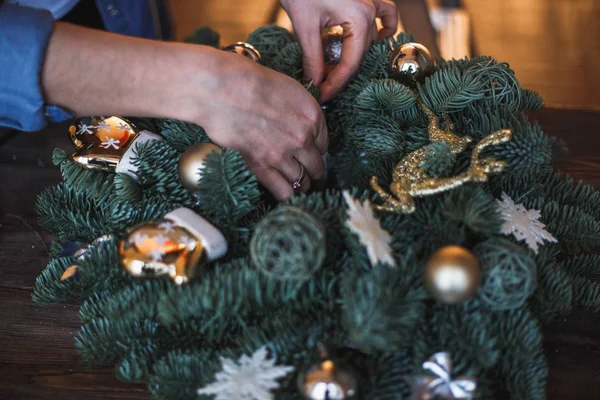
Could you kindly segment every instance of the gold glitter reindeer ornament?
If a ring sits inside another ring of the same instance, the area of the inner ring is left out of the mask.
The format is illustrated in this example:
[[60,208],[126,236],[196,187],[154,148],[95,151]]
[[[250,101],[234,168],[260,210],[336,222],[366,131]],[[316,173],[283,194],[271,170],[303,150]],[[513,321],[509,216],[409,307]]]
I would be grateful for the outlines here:
[[[451,190],[468,182],[486,182],[489,174],[502,172],[505,167],[505,162],[491,158],[480,158],[481,152],[488,147],[508,142],[512,137],[512,131],[505,129],[492,132],[476,144],[471,155],[471,163],[467,171],[453,177],[445,178],[432,178],[421,165],[431,150],[425,146],[409,154],[399,161],[393,172],[393,181],[390,186],[391,194],[384,191],[379,184],[377,177],[373,176],[371,180],[371,186],[381,197],[385,203],[381,205],[372,205],[376,210],[381,211],[408,214],[414,212],[416,207],[414,198],[427,196]],[[425,113],[429,121],[428,130],[429,138],[431,143],[442,142],[446,143],[452,153],[457,154],[464,152],[468,144],[474,140],[467,136],[459,136],[454,133],[454,125],[445,114],[445,129],[441,129],[439,117],[419,100],[419,106]]]

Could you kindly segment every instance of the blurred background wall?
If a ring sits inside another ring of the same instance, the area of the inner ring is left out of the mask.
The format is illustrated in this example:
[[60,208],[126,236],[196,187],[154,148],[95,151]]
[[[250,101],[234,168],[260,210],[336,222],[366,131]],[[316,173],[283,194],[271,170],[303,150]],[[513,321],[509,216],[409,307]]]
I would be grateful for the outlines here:
[[[600,4],[599,0],[427,0],[434,25],[441,31],[438,36],[441,54],[461,57],[466,53],[491,55],[500,61],[508,61],[525,87],[541,92],[549,107],[600,109]],[[199,26],[209,26],[221,33],[222,43],[226,44],[245,39],[255,27],[275,21],[278,15],[278,0],[170,0],[176,28],[176,38],[180,40]],[[421,17],[410,12],[401,16],[406,23],[416,18],[417,26],[421,25]],[[417,3],[425,0],[399,0],[400,2]]]

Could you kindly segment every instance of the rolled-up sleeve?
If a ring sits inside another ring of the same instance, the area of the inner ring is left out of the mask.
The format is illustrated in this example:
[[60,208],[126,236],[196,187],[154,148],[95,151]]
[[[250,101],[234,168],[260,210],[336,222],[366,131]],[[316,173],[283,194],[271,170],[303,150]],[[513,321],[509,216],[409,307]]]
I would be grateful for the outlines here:
[[27,131],[39,130],[45,126],[48,121],[41,82],[41,73],[46,49],[53,27],[54,20],[51,13],[47,11],[14,5],[0,4],[0,125]]

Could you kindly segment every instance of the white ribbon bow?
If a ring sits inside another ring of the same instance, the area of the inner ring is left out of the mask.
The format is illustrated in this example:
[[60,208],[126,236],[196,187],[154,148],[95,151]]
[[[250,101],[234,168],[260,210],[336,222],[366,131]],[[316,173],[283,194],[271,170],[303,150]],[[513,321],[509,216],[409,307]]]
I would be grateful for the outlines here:
[[477,386],[476,379],[469,377],[459,377],[453,380],[451,376],[452,364],[449,352],[440,352],[433,355],[429,360],[424,362],[422,367],[437,376],[435,377],[424,377],[420,379],[422,391],[420,395],[422,399],[429,399],[438,396],[445,399],[468,400],[472,400]]

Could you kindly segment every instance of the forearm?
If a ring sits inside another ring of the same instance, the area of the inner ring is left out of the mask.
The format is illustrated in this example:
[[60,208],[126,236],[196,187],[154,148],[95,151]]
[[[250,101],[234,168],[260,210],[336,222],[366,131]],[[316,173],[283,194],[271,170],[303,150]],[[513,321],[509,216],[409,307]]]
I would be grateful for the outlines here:
[[201,107],[202,97],[214,85],[220,62],[217,50],[202,46],[161,42],[129,37],[83,28],[57,21],[50,39],[42,72],[42,83],[47,104],[59,105],[79,115],[119,115],[161,117],[194,120],[200,115],[190,108],[193,101]]

